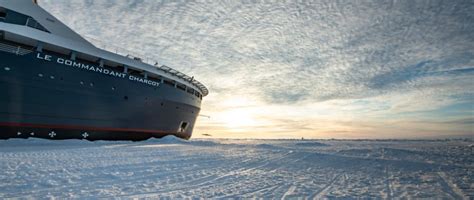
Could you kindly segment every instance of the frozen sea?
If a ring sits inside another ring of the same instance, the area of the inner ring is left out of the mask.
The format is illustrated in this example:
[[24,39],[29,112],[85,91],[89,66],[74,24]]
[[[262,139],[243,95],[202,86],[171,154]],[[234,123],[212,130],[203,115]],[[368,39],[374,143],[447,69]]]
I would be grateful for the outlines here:
[[360,197],[365,198],[429,198],[474,199],[474,161],[472,140],[419,140],[413,141],[395,140],[229,140],[193,139],[186,142],[169,136],[163,139],[153,139],[141,142],[114,142],[98,141],[94,142],[73,140],[65,141],[53,141],[38,139],[14,139],[0,141],[0,198],[87,198],[169,198],[173,199],[206,198],[231,198],[306,199]]

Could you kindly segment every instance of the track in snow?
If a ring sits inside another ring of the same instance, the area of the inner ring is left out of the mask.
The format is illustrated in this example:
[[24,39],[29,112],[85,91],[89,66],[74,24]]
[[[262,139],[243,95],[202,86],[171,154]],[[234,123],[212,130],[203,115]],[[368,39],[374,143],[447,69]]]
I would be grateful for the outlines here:
[[71,141],[50,141],[37,139],[0,141],[0,198],[56,197],[64,198],[119,197],[165,197],[176,198],[199,197],[230,198],[239,197],[292,198],[296,197],[313,198],[352,197],[356,196],[374,198],[473,198],[473,159],[468,152],[472,152],[471,141],[330,141],[264,140],[193,140],[189,142],[171,138],[160,140],[155,139],[142,142],[103,142]]

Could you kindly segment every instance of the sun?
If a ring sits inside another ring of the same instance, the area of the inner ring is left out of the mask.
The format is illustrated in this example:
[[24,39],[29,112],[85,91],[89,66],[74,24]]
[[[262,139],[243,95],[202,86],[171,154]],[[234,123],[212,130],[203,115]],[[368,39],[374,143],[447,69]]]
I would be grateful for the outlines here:
[[241,109],[236,108],[238,109],[233,109],[225,112],[220,116],[223,124],[229,129],[236,131],[245,130],[249,129],[253,127],[257,126],[257,121],[250,110],[239,108]]

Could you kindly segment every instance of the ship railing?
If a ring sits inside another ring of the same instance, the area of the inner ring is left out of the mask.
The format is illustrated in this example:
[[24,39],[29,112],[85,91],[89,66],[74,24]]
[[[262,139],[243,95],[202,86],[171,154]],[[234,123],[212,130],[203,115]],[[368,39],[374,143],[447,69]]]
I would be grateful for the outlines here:
[[129,58],[137,62],[144,63],[153,66],[162,71],[169,74],[179,78],[185,81],[190,83],[201,90],[203,96],[206,96],[209,92],[207,88],[203,84],[191,77],[181,72],[171,68],[165,65],[161,65],[151,56],[144,55],[139,53],[135,52],[113,45],[106,43],[94,38],[86,36],[86,39],[97,47],[101,49],[121,55]]
[[17,45],[13,45],[1,42],[0,43],[0,51],[11,53],[13,53],[17,55],[25,55],[33,52],[33,50],[27,49],[25,47]]

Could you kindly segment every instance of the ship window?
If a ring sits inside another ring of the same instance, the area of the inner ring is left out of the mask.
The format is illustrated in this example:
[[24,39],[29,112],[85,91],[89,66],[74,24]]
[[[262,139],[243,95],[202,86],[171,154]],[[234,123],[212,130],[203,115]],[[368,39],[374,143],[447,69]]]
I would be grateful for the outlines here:
[[164,83],[169,85],[174,86],[174,83],[172,81],[168,80],[164,80]]
[[7,13],[6,12],[5,8],[0,7],[0,18],[6,18]]
[[183,85],[177,85],[177,88],[182,89],[180,90],[186,91],[186,87]]
[[6,17],[6,12],[5,11],[0,9],[0,21],[4,21]]
[[116,67],[118,72],[124,72],[125,70],[126,69],[122,66],[113,66],[111,67]]
[[55,77],[54,76],[50,76],[50,79],[55,79]]
[[128,68],[128,74],[132,75],[137,76],[137,77],[141,75],[140,71],[135,70],[130,68]]
[[127,100],[128,100],[128,96],[124,96],[124,99]]
[[6,71],[10,71],[10,68],[9,67],[5,67],[4,70]]
[[112,90],[116,90],[116,88],[114,87],[112,87]]
[[43,74],[39,73],[41,74],[38,74],[39,77],[43,77]]
[[[10,10],[5,9],[0,7],[0,21],[18,25],[26,26],[40,30],[49,33],[49,31],[36,21],[36,20],[29,16]],[[8,15],[8,20],[7,18]]]
[[187,92],[191,94],[194,94],[194,90],[190,88],[188,88]]
[[94,83],[92,83],[88,84],[92,87],[94,86]]
[[81,83],[79,84],[84,85],[84,82],[82,81],[79,82]]
[[26,26],[37,29],[42,31],[47,32],[49,33],[50,32],[34,19],[30,17],[28,17],[26,22]]

